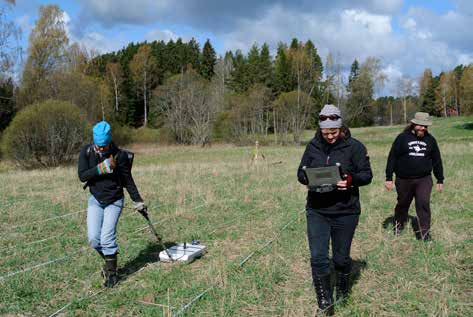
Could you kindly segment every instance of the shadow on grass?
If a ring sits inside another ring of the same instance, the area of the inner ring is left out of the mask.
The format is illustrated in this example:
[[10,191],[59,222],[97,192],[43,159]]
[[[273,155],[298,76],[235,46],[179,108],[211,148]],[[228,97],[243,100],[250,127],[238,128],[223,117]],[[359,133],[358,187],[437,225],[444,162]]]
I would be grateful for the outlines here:
[[[353,259],[352,262],[352,266],[350,274],[349,293],[353,287],[358,281],[360,279],[361,273],[367,266],[367,262],[365,260]],[[331,272],[334,274],[331,274],[331,283],[332,285],[336,285],[336,274],[333,272],[337,272],[336,271],[332,261],[330,265],[331,269]]]
[[473,122],[469,123],[466,123],[459,125],[454,126],[454,128],[459,129],[469,130],[473,130]]
[[[159,253],[164,250],[161,245],[156,242],[149,242],[146,248],[140,251],[137,257],[129,261],[122,267],[118,269],[119,279],[120,281],[124,281],[130,276],[135,273],[148,264],[158,262],[159,260]],[[168,248],[176,244],[175,242],[164,242],[164,247]]]
[[349,285],[349,292],[351,292],[351,290],[356,283],[357,283],[360,278],[362,270],[364,270],[367,266],[367,262],[363,260],[353,260],[352,263],[351,278],[351,282]]
[[[417,240],[419,240],[422,238],[421,235],[419,226],[418,219],[417,217],[411,216],[409,214],[408,219],[409,223],[410,221],[411,228],[414,233]],[[388,229],[389,225],[392,225],[394,228],[394,218],[393,216],[389,216],[383,221],[382,226],[384,229]]]

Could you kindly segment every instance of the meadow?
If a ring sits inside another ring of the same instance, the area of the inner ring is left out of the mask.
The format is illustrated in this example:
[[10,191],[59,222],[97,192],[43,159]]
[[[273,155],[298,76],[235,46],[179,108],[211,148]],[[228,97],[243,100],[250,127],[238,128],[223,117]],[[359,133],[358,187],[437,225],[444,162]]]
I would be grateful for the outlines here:
[[[132,204],[128,196],[118,228],[120,284],[113,289],[103,290],[100,272],[102,261],[96,253],[87,246],[85,212],[88,194],[78,180],[76,166],[27,171],[3,162],[0,167],[0,316],[49,316],[57,312],[62,316],[172,316],[199,294],[205,293],[181,314],[188,316],[313,316],[317,306],[311,279],[304,208],[306,189],[297,182],[296,171],[305,146],[267,146],[259,148],[266,158],[252,165],[253,148],[218,144],[208,148],[181,146],[161,146],[135,145],[130,148],[136,154],[133,169],[135,181],[148,204],[151,219],[167,243],[198,240],[209,248],[206,255],[189,264],[162,263],[156,258],[160,249],[147,229],[144,219],[130,208]],[[437,119],[431,129],[441,148],[445,173],[445,191],[432,193],[432,242],[417,241],[412,230],[405,230],[400,237],[393,236],[389,222],[396,200],[395,193],[384,190],[384,171],[389,147],[403,126],[351,129],[352,136],[364,142],[368,149],[374,174],[373,183],[361,189],[362,213],[352,247],[354,278],[351,296],[345,305],[336,307],[336,316],[473,316],[473,159],[473,130],[463,129],[464,124],[473,122],[471,118]],[[307,131],[302,139],[309,141],[314,131]],[[416,216],[412,205],[410,214]]]

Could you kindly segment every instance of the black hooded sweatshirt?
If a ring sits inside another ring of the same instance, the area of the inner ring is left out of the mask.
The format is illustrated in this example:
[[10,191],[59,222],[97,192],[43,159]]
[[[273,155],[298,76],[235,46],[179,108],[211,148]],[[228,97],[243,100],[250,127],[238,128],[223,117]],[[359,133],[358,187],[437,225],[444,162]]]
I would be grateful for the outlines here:
[[[112,142],[108,151],[101,156],[94,151],[91,144],[83,146],[79,155],[78,168],[78,173],[79,177],[82,182],[87,182],[90,192],[101,204],[108,205],[124,197],[123,187],[126,188],[131,198],[135,202],[139,202],[143,201],[134,182],[131,172],[131,165],[126,153],[122,151]],[[113,171],[114,172],[109,174],[99,175],[97,165],[107,159],[110,155],[114,155],[117,165]]]
[[400,178],[408,178],[406,179],[421,178],[430,175],[433,171],[438,183],[443,183],[444,178],[442,161],[440,151],[437,143],[434,137],[427,132],[422,138],[418,138],[412,131],[406,130],[399,134],[393,143],[388,157],[386,169],[386,181],[392,181],[393,172]]
[[334,144],[329,144],[323,139],[320,128],[314,137],[307,146],[300,163],[297,174],[299,182],[304,185],[308,185],[308,181],[302,167],[317,167],[332,166],[340,163],[343,174],[351,175],[352,179],[351,186],[346,190],[340,190],[336,189],[330,192],[324,193],[320,193],[313,191],[308,191],[306,207],[313,209],[322,214],[359,214],[361,210],[359,198],[359,187],[370,183],[372,179],[372,172],[369,159],[366,148],[362,143],[351,137],[350,131],[346,129],[346,137],[343,139],[339,138]]

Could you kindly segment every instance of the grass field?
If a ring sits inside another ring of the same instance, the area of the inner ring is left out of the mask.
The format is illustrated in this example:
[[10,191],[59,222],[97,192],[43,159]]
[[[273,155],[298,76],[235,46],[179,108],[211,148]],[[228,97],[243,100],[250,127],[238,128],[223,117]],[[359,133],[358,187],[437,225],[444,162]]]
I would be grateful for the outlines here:
[[[199,240],[208,246],[208,254],[190,264],[164,264],[157,261],[158,246],[154,243],[143,219],[129,209],[124,209],[119,225],[121,283],[114,289],[101,292],[100,258],[87,246],[85,212],[88,194],[79,182],[75,166],[45,170],[23,171],[5,163],[0,168],[0,316],[48,316],[65,306],[62,316],[171,316],[194,297],[211,287],[209,291],[186,311],[186,316],[313,316],[316,302],[310,276],[309,255],[305,229],[305,189],[296,180],[296,170],[305,147],[262,147],[266,160],[251,166],[252,148],[217,145],[210,148],[190,147],[136,147],[132,148],[136,154],[133,170],[136,183],[150,207],[150,217],[167,242]],[[391,143],[402,126],[352,129],[352,135],[366,144],[371,160],[374,176],[372,184],[362,188],[362,212],[352,248],[355,276],[351,297],[346,305],[336,308],[336,316],[473,316],[473,196],[473,131],[460,128],[464,123],[473,121],[472,117],[438,120],[431,130],[441,146],[446,179],[444,192],[434,191],[432,197],[432,243],[416,241],[413,232],[407,230],[399,237],[394,237],[386,223],[392,214],[396,195],[383,189],[386,156]],[[240,262],[255,251],[254,255],[241,266]],[[307,132],[304,139],[309,140],[313,132]],[[132,206],[127,195],[127,206]]]

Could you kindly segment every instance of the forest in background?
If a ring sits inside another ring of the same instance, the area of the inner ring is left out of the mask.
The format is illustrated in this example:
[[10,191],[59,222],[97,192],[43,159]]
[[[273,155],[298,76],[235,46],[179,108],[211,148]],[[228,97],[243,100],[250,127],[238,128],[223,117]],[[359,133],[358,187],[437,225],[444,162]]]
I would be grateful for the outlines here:
[[295,38],[289,43],[279,43],[274,57],[267,43],[255,43],[246,54],[239,50],[226,52],[224,56],[218,56],[208,39],[202,47],[194,38],[187,42],[178,40],[131,43],[119,51],[103,54],[92,52],[69,40],[62,19],[63,11],[56,5],[41,6],[39,17],[29,37],[29,45],[19,81],[13,80],[10,70],[15,51],[6,51],[10,46],[2,43],[11,43],[19,31],[13,22],[6,21],[5,6],[0,13],[2,74],[0,82],[0,131],[7,127],[18,112],[31,106],[52,99],[71,103],[80,109],[81,117],[90,124],[103,120],[111,121],[116,128],[124,127],[124,135],[131,128],[145,127],[158,130],[160,136],[168,142],[183,144],[206,144],[214,140],[232,142],[253,136],[273,134],[276,143],[299,143],[302,131],[308,128],[316,128],[316,117],[323,104],[331,103],[341,107],[347,125],[351,127],[361,126],[402,124],[407,122],[415,111],[425,111],[435,116],[448,116],[467,115],[473,113],[473,65],[459,65],[450,71],[435,75],[427,68],[419,79],[401,78],[397,84],[396,96],[375,97],[387,83],[378,57],[370,57],[363,61],[354,60],[349,71],[343,69],[340,54],[329,54],[323,62],[315,45],[310,39],[304,42]]

